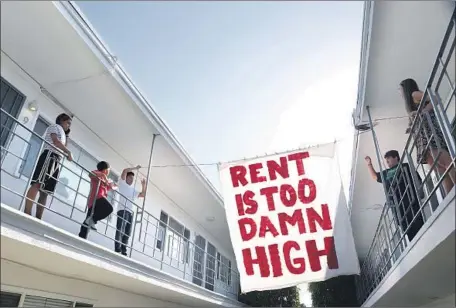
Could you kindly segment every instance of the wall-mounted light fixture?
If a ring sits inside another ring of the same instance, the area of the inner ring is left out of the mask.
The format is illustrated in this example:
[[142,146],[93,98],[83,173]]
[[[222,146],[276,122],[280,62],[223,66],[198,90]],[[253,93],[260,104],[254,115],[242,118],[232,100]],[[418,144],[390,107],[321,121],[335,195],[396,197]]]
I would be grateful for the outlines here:
[[66,113],[72,117],[73,117],[73,114],[67,109],[65,105],[64,105],[56,98],[45,88],[41,86],[40,89],[41,92],[49,99],[64,110]]
[[29,102],[28,105],[28,109],[33,112],[37,111],[38,109],[38,105],[36,100],[33,100]]

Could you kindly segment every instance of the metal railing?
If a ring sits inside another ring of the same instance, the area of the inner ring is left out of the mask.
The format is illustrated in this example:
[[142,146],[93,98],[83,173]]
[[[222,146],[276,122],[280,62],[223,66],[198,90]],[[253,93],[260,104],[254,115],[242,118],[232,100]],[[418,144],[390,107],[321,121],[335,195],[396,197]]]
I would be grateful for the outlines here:
[[[179,226],[172,226],[168,223],[158,219],[144,208],[141,201],[137,203],[115,190],[107,197],[114,209],[109,218],[98,222],[95,229],[89,230],[89,240],[113,250],[116,242],[122,245],[122,237],[127,236],[126,246],[129,250],[129,257],[184,279],[209,290],[237,299],[239,292],[239,273],[233,268],[234,264],[216,251],[207,249],[210,245],[199,246],[192,242],[189,235]],[[0,109],[2,120],[1,132],[2,140],[7,140],[1,147],[1,203],[23,211],[27,193],[33,176],[25,176],[19,172],[20,166],[24,164],[26,160],[33,159],[34,164],[32,170],[36,169],[37,162],[45,144],[53,148],[56,153],[60,153],[62,157],[58,163],[61,175],[63,171],[74,179],[71,183],[60,178],[56,179],[57,185],[54,194],[50,195],[45,206],[44,220],[62,229],[76,234],[86,218],[88,209],[87,200],[89,196],[91,180],[89,176],[92,172],[77,162],[69,162],[63,153],[2,109]],[[36,157],[28,157],[30,142],[32,136],[41,143]],[[128,221],[117,213],[122,210],[127,210],[127,201],[131,207],[132,219]],[[130,226],[129,230],[116,225]]]
[[[386,199],[375,234],[367,255],[362,263],[360,275],[357,279],[357,293],[359,304],[364,303],[379,285],[411,242],[419,240],[414,238],[426,222],[431,218],[450,192],[455,191],[456,175],[455,118],[456,87],[455,80],[456,9],[453,14],[445,35],[422,99],[409,131],[409,136],[399,163],[392,177],[385,179],[385,173],[380,171]],[[374,129],[372,129],[377,158],[380,162],[382,158]],[[372,120],[368,106],[367,111],[372,127]]]

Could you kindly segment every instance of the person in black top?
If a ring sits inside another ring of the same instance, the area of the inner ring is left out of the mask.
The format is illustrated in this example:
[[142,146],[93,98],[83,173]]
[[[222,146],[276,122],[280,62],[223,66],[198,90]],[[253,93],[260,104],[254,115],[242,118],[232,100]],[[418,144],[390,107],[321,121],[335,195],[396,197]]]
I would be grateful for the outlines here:
[[411,168],[408,163],[403,163],[399,166],[400,156],[397,150],[389,150],[384,156],[388,169],[384,170],[382,175],[373,168],[371,158],[367,155],[365,159],[367,163],[369,172],[372,178],[382,184],[382,176],[385,181],[385,185],[387,190],[388,199],[387,203],[391,206],[397,223],[407,235],[411,242],[423,225],[424,221],[420,208],[419,199],[423,198],[424,194],[422,188],[422,180],[418,173],[415,172],[417,182],[415,187],[413,180]]

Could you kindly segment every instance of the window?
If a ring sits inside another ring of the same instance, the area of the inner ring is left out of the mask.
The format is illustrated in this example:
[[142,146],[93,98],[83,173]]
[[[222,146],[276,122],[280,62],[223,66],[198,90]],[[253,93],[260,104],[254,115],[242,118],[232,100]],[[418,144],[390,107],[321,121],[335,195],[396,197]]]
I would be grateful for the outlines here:
[[218,252],[217,253],[217,269],[216,271],[217,275],[217,279],[218,279],[225,283],[229,285],[231,284],[231,261],[227,258],[222,255]]
[[43,136],[46,130],[49,125],[49,123],[40,117],[36,121],[33,131],[38,135],[32,135],[27,146],[26,154],[20,168],[20,174],[26,176],[28,179],[32,174],[35,163],[39,156],[39,152],[41,147],[42,141],[39,136]]
[[0,296],[0,307],[18,307],[21,298],[21,294],[12,293],[8,292],[1,291]]
[[162,211],[161,210],[160,218],[160,222],[159,224],[157,237],[156,241],[156,248],[162,251],[163,247],[164,239],[165,239],[166,227],[168,220],[168,215]]
[[93,305],[89,304],[82,303],[78,302],[76,302],[74,307],[93,307]]
[[93,307],[93,305],[91,304],[60,299],[46,297],[26,294],[7,292],[1,291],[0,300],[0,307],[19,307],[20,302],[23,297],[23,301],[21,307]]
[[206,281],[205,285],[206,289],[212,290],[213,292],[215,284],[215,280],[216,260],[216,247],[209,242],[207,244],[206,269]]
[[65,300],[55,299],[45,297],[29,295],[26,295],[24,301],[22,305],[22,307],[73,307],[73,302]]
[[11,135],[11,133],[14,128],[15,124],[14,120],[7,115],[11,115],[12,117],[17,119],[24,104],[26,97],[18,90],[8,82],[0,76],[0,107],[2,111],[1,122],[0,146],[5,147]]
[[202,286],[204,279],[204,262],[205,258],[206,240],[202,236],[198,235],[195,238],[195,249],[193,257],[193,280],[192,278],[193,283]]
[[188,263],[189,261],[189,249],[190,231],[181,224],[171,217],[162,211],[160,215],[160,220],[156,248],[160,250],[165,249],[167,256],[173,259]]

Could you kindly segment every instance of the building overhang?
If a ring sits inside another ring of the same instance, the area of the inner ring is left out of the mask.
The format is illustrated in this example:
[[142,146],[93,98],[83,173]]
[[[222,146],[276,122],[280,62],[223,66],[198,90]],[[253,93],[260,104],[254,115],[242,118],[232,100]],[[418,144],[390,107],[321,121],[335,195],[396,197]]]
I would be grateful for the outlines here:
[[2,204],[1,209],[1,256],[2,260],[8,260],[55,275],[88,281],[161,300],[172,302],[180,305],[197,307],[210,306],[243,307],[242,303],[196,285],[143,263],[121,255],[48,224]]
[[[407,78],[414,78],[421,88],[425,88],[429,78],[455,6],[454,1],[375,1],[366,1],[365,4],[357,105],[353,115],[355,125],[368,124],[366,105],[369,107],[381,154],[393,148],[401,153],[405,146],[408,136],[405,132],[408,125],[408,117],[399,89],[400,82]],[[354,143],[352,174],[350,186],[350,194],[351,218],[357,250],[361,259],[365,256],[371,244],[385,199],[382,187],[371,178],[366,168],[364,157],[370,155],[378,172],[378,164],[371,131],[361,131]],[[450,65],[455,65],[453,61]]]
[[[147,167],[151,146],[152,134],[160,134],[156,141],[153,154],[153,165],[163,166],[170,165],[192,165],[187,167],[152,168],[150,179],[154,186],[165,195],[169,202],[174,203],[206,230],[226,249],[232,250],[222,199],[219,194],[195,164],[169,129],[150,104],[136,88],[124,71],[119,63],[115,64],[111,54],[90,27],[73,3],[43,1],[31,2],[11,1],[2,3],[1,28],[1,37],[2,59],[10,58],[14,62],[27,74],[36,80],[36,95],[46,95],[41,92],[49,92],[63,108],[75,116],[74,121],[79,122],[89,132],[98,136],[100,141],[99,153],[108,148],[112,155],[100,159],[109,159],[111,164],[119,169],[139,164]],[[214,222],[208,223],[206,217],[217,217]],[[40,91],[40,86],[44,87],[45,91]]]

